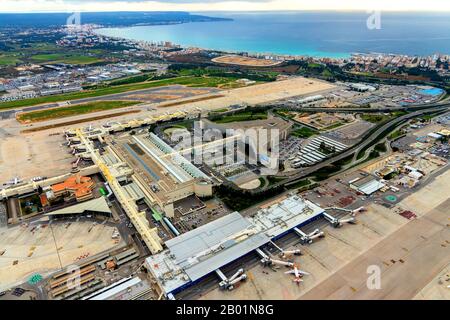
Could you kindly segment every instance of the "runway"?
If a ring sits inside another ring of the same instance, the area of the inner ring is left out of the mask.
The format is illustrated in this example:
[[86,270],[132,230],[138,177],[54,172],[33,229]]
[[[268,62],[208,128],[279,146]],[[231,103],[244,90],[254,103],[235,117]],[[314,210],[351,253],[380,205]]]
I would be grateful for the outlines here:
[[[450,258],[449,250],[450,244],[449,212],[450,208],[450,200],[443,192],[437,205],[425,212],[417,212],[419,218],[406,224],[373,247],[318,284],[304,295],[300,299],[385,299],[412,299],[426,286],[448,265]],[[366,283],[369,276],[366,269],[371,265],[379,266],[381,270],[381,289],[369,289]],[[441,181],[434,181],[429,187],[422,189],[412,196],[416,197],[434,186],[438,187]],[[447,172],[437,179],[449,179],[450,171]],[[403,205],[408,203],[408,197],[403,201]]]

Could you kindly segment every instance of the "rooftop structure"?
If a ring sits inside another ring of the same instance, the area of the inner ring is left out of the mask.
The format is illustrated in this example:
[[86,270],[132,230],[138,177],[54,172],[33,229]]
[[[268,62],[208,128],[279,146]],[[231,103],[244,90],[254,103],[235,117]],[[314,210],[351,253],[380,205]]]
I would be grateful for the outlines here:
[[[312,139],[297,153],[296,157],[292,163],[293,167],[308,166],[315,164],[324,160],[331,154],[338,152],[341,152],[348,148],[348,146],[342,143],[328,137],[322,135]],[[324,147],[329,151],[329,154],[325,154],[326,151],[321,148]]]
[[67,194],[74,195],[77,201],[82,201],[93,198],[92,191],[94,187],[94,183],[90,177],[83,177],[78,174],[68,178],[67,180],[61,183],[53,185],[51,189],[55,197]]
[[450,130],[446,129],[443,129],[437,133],[442,136],[449,137],[450,135]]
[[270,239],[275,239],[280,237],[293,228],[310,221],[320,216],[325,210],[308,200],[304,200],[297,196],[292,196],[270,206],[262,209],[254,216],[250,220],[257,228],[259,230],[264,232]]
[[280,200],[261,210],[253,218],[244,218],[240,213],[235,212],[181,235],[166,242],[167,250],[146,259],[146,265],[157,281],[164,295],[175,294],[214,271],[232,262],[279,237],[296,227],[307,223],[321,216],[325,211],[311,202],[295,195]]
[[[222,124],[215,123],[207,119],[202,119],[201,124],[202,128],[207,129],[219,129],[222,133],[226,133],[226,130],[242,130],[253,129],[257,130],[264,129],[268,131],[269,135],[271,130],[275,129],[279,130],[280,139],[285,140],[288,136],[292,127],[292,123],[289,122],[277,117],[269,117],[268,119],[260,120],[244,121],[234,122]],[[268,137],[269,142],[271,137]]]
[[322,95],[313,95],[315,96],[311,96],[300,99],[296,101],[297,104],[302,107],[309,107],[317,105],[319,103],[326,101],[326,98]]
[[[116,296],[125,294],[134,287],[140,285],[142,288],[142,280],[138,277],[133,278],[129,277],[116,282],[89,295],[82,300],[115,300]],[[144,290],[149,288],[145,284],[144,286]],[[134,297],[129,297],[132,298]]]
[[68,207],[47,213],[46,216],[56,217],[70,215],[75,215],[82,214],[87,212],[94,213],[98,213],[102,214],[111,215],[111,210],[108,205],[104,197],[99,198],[88,201]]
[[125,191],[129,192],[130,197],[136,200],[144,198],[149,205],[157,205],[165,212],[168,217],[174,217],[174,207],[173,203],[194,194],[201,197],[212,195],[212,184],[209,177],[156,135],[152,133],[140,135],[129,135],[119,139],[115,145],[110,148],[117,152],[129,165],[133,169],[134,173],[131,177],[135,186],[125,187]]
[[202,226],[192,231],[179,236],[166,242],[168,248],[175,257],[177,264],[182,268],[192,281],[196,281],[205,275],[226,264],[240,257],[242,252],[249,252],[266,243],[269,239],[263,234],[258,234],[253,225],[239,213],[235,212],[224,217]]
[[370,175],[360,179],[359,177],[358,179],[348,182],[350,183],[350,187],[366,195],[370,195],[381,189],[386,186],[385,185],[385,184],[381,182],[374,177]]
[[350,85],[349,83],[349,88],[351,88],[353,90],[361,92],[374,91],[376,91],[376,88],[372,86],[360,83],[351,83]]
[[[80,141],[85,145],[86,149],[95,165],[99,168],[107,181],[110,188],[114,194],[132,223],[149,249],[151,253],[157,253],[163,251],[162,242],[155,228],[150,228],[149,224],[145,216],[145,212],[139,210],[134,200],[129,198],[120,184],[116,176],[113,175],[110,169],[105,162],[98,151],[99,150],[94,149],[92,141],[89,140],[79,128],[75,132]],[[106,147],[109,151],[113,152],[112,148]]]

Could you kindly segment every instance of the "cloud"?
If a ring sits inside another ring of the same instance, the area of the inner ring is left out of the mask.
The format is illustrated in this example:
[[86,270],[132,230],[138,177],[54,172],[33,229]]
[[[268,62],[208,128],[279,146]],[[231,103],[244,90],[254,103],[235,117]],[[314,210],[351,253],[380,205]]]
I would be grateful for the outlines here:
[[436,0],[363,0],[315,0],[311,1],[303,0],[1,0],[0,12],[30,12],[47,11],[45,12],[68,11],[188,11],[192,12],[205,11],[260,11],[264,10],[268,11],[273,10],[367,10],[400,11],[450,11],[450,1]]

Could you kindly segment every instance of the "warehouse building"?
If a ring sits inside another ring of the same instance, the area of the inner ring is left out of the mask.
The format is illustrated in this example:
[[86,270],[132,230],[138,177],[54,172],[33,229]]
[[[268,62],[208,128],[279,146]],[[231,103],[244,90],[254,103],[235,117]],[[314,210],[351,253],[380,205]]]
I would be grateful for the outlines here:
[[361,193],[366,195],[370,195],[383,188],[387,185],[378,180],[374,177],[370,175],[367,176],[363,178],[358,178],[353,180],[349,182],[351,188]]

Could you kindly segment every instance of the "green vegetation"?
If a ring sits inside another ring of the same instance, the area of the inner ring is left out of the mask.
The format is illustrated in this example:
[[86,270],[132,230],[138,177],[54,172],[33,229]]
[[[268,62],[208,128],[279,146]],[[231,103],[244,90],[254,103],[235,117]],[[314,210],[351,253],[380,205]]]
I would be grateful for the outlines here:
[[335,129],[344,125],[346,123],[344,122],[338,122],[336,123],[335,123],[327,127],[321,129],[321,131],[326,131],[330,130]]
[[215,194],[232,210],[241,211],[252,206],[277,195],[278,195],[284,191],[284,188],[280,186],[258,192],[252,191],[237,189],[224,185],[215,188]]
[[220,117],[217,118],[213,120],[216,123],[222,124],[236,122],[248,121],[259,120],[263,120],[267,119],[267,112],[257,111],[246,111],[244,112],[240,112],[233,114]]
[[29,99],[0,103],[0,109],[16,108],[18,107],[31,106],[40,104],[80,99],[84,98],[95,97],[138,90],[148,89],[158,87],[177,84],[180,85],[185,85],[191,87],[216,87],[221,84],[226,83],[230,80],[226,78],[215,78],[203,77],[199,78],[195,77],[181,77],[177,78],[172,78],[153,81],[134,84],[121,85],[82,91],[74,93],[41,97]]
[[291,119],[295,118],[295,114],[292,112],[288,110],[284,109],[274,109],[273,111],[274,113],[282,118],[286,119]]
[[329,177],[338,172],[342,170],[345,165],[351,164],[354,155],[352,154],[344,158],[333,163],[332,164],[320,169],[312,174],[312,175],[316,181],[320,181],[328,179]]
[[407,112],[405,111],[395,111],[390,114],[394,117],[399,117],[407,114]]
[[292,135],[296,137],[303,138],[308,138],[318,133],[317,132],[317,131],[307,127],[299,127],[301,128],[297,128],[292,131],[291,134]]
[[354,154],[352,154],[334,163],[337,165],[341,166],[345,166],[351,164],[354,156]]
[[390,117],[389,115],[379,114],[363,114],[362,116],[361,114],[361,119],[363,119],[365,121],[377,124],[388,120],[390,119]]
[[374,150],[372,150],[369,154],[368,158],[366,159],[367,161],[375,159],[379,157],[380,155],[380,153],[378,151]]
[[152,74],[142,74],[134,76],[133,76],[116,80],[109,82],[109,85],[113,86],[129,84],[138,83],[150,80],[154,77],[153,76]]
[[333,81],[338,76],[342,73],[342,70],[337,66],[331,64],[313,63],[305,61],[296,61],[289,64],[300,66],[296,73],[307,77],[312,76]]
[[330,176],[338,172],[342,169],[342,166],[335,163],[332,164],[322,168],[317,171],[313,173],[313,176],[316,181],[320,181],[328,179]]
[[267,175],[267,179],[269,183],[269,186],[271,186],[285,180],[287,179],[284,177],[268,176]]
[[50,109],[35,111],[24,113],[18,115],[18,120],[25,122],[35,122],[66,117],[90,113],[92,112],[103,111],[113,109],[122,108],[134,105],[138,103],[133,101],[101,101],[97,102],[90,103]]
[[21,62],[21,61],[16,55],[12,55],[8,54],[6,55],[0,54],[0,65],[4,66],[11,65],[15,65]]
[[420,118],[420,119],[424,121],[424,122],[428,122],[432,120],[434,117],[433,115],[425,115]]
[[326,143],[322,141],[319,147],[319,151],[325,155],[330,155],[336,152],[336,148],[333,146],[326,145]]
[[288,186],[289,189],[297,189],[305,187],[310,185],[311,183],[312,182],[308,179],[303,179],[305,180],[301,180],[297,182]]
[[258,188],[261,189],[265,188],[267,183],[265,178],[261,177],[259,177],[260,185]]
[[194,64],[190,65],[186,64],[174,64],[169,67],[169,71],[179,76],[194,76],[201,77],[199,76],[220,77],[240,79],[243,78],[259,82],[266,82],[275,81],[278,75],[278,72],[240,70],[238,71],[225,71],[220,68],[213,68],[209,67],[205,68]]
[[51,54],[39,54],[31,56],[30,59],[35,62],[40,63],[58,63],[77,64],[82,65],[91,64],[95,63],[102,62],[102,60],[96,57],[88,56],[77,54],[71,54],[53,53]]
[[398,130],[394,131],[393,133],[388,136],[388,140],[393,141],[391,140],[395,140],[405,135],[403,134],[401,129]]
[[44,62],[51,61],[60,60],[64,58],[64,55],[56,53],[52,53],[54,54],[38,54],[31,57],[32,60],[39,62]]
[[364,158],[365,154],[365,151],[367,150],[362,150],[358,153],[357,158],[357,160],[359,160],[363,158]]
[[168,136],[169,137],[175,132],[181,130],[187,129],[188,128],[187,125],[183,125],[177,124],[178,125],[173,125],[164,129],[164,134]]
[[380,143],[376,145],[375,145],[374,149],[375,151],[383,153],[387,151],[386,144],[384,143]]
[[211,111],[211,113],[223,113],[229,111],[229,109],[227,108],[224,108],[220,109]]

